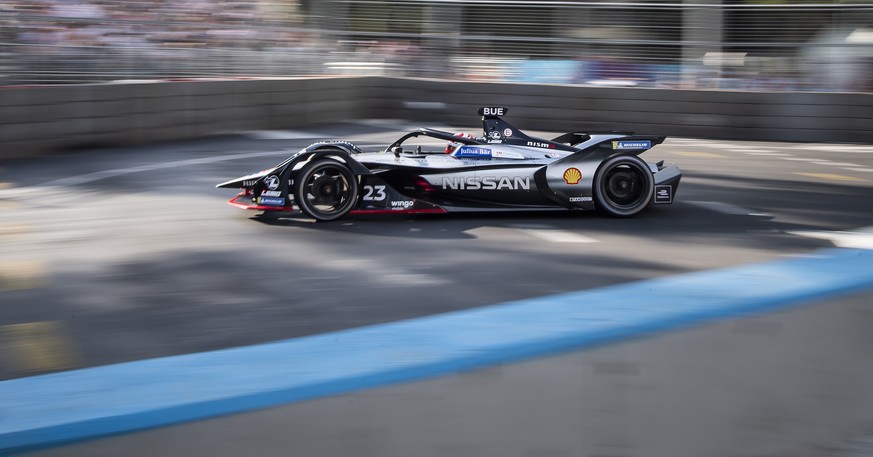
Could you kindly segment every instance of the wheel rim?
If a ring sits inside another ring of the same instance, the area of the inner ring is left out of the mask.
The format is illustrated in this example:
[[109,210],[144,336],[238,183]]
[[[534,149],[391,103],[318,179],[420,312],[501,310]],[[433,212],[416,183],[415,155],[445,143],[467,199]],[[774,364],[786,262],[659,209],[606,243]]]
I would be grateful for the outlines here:
[[313,169],[304,178],[301,196],[306,202],[301,202],[314,216],[329,217],[344,214],[353,203],[354,192],[352,178],[338,165],[326,164]]
[[333,207],[341,203],[342,192],[342,183],[333,176],[323,175],[315,178],[307,190],[307,195],[311,198],[310,202],[319,205],[324,205],[329,207]]
[[639,205],[643,199],[647,198],[646,188],[647,180],[644,171],[635,166],[623,164],[612,169],[608,170],[603,179],[604,192],[603,193],[609,204],[619,209],[632,209]]

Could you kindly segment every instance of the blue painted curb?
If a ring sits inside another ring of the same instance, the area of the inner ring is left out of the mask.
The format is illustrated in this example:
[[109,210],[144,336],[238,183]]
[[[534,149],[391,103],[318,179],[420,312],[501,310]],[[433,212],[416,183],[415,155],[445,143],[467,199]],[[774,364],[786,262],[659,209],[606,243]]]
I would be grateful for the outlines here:
[[0,382],[0,455],[44,446],[216,416],[435,376],[500,363],[511,362],[744,314],[774,310],[873,288],[873,250],[831,249],[805,257],[725,269],[685,274],[590,290],[524,300],[439,315],[252,346],[124,363]]

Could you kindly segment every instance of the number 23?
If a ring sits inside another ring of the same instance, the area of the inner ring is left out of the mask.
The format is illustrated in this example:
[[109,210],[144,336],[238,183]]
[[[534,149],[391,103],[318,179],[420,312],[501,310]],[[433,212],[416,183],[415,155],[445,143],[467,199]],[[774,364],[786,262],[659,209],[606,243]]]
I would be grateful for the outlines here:
[[386,199],[386,194],[385,192],[386,186],[382,185],[370,186],[372,185],[364,185],[363,188],[365,190],[365,194],[363,197],[363,201],[382,201]]

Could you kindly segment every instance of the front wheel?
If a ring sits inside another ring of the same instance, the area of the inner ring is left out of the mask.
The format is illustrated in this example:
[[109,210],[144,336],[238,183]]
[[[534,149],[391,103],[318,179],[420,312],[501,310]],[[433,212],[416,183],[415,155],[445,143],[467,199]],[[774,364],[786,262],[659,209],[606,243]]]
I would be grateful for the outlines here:
[[329,159],[313,161],[303,167],[294,180],[294,193],[297,204],[304,213],[320,221],[328,221],[337,219],[346,215],[356,205],[358,194],[358,183],[355,176],[345,164]]
[[594,198],[597,209],[606,214],[616,217],[629,217],[638,213],[647,207],[652,197],[654,190],[654,177],[647,164],[636,156],[616,156],[605,161],[600,167],[594,178],[593,186]]

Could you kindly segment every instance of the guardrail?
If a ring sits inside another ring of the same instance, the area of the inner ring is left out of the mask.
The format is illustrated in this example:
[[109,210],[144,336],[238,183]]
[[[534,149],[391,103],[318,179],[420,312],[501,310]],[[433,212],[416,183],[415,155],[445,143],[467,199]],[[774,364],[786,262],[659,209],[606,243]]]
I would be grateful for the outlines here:
[[769,93],[585,87],[578,86],[444,81],[387,77],[172,81],[168,82],[4,88],[0,92],[0,160],[80,147],[121,146],[191,138],[256,129],[289,129],[308,124],[371,118],[396,118],[469,126],[478,106],[496,104],[512,107],[510,119],[521,128],[551,130],[627,130],[676,136],[787,141],[856,142],[873,143],[873,94],[841,93]]

